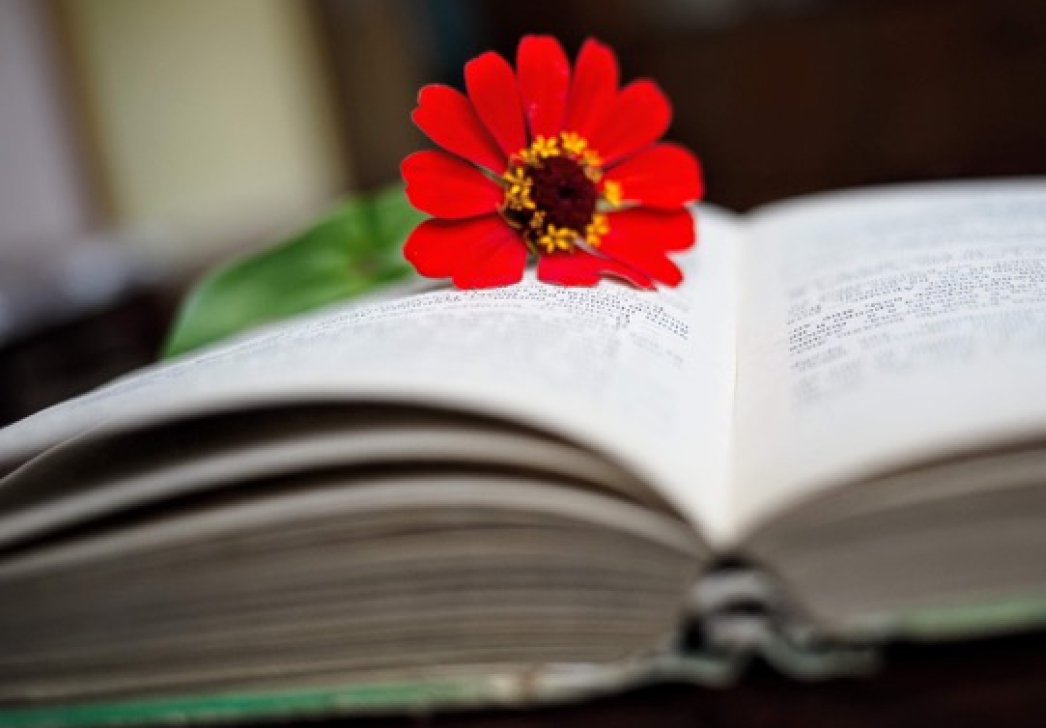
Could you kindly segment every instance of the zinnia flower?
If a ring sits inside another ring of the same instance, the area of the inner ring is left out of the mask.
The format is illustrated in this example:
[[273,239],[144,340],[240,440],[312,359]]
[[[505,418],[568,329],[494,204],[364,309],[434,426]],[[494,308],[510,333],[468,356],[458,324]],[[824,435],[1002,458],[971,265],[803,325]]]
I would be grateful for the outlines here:
[[443,84],[423,87],[412,117],[416,125],[445,151],[420,151],[409,156],[401,166],[411,203],[433,217],[417,226],[405,245],[405,255],[423,277],[450,278],[460,289],[509,285],[521,281],[529,253],[537,256],[537,277],[544,282],[591,286],[604,276],[615,276],[643,288],[679,284],[683,275],[667,253],[692,247],[695,238],[694,221],[684,205],[699,198],[704,188],[697,159],[680,145],[657,142],[671,122],[671,106],[662,91],[650,80],[640,79],[618,89],[618,63],[613,51],[591,38],[583,45],[572,73],[569,61],[556,38],[530,35],[519,43],[515,73],[504,57],[490,51],[467,63],[465,70],[467,96]]

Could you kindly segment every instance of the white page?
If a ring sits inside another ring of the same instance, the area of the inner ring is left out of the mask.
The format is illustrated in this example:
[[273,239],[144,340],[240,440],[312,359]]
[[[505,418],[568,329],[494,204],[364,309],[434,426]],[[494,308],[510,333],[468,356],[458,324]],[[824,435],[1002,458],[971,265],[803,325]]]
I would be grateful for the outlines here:
[[739,353],[735,504],[737,530],[836,483],[922,459],[1046,433],[1046,182],[1015,182],[902,187],[878,192],[841,193],[772,207],[754,216],[749,246],[743,252]]
[[734,375],[734,257],[738,232],[729,215],[709,210],[700,214],[700,245],[681,259],[687,278],[679,288],[646,293],[610,282],[592,289],[551,287],[531,280],[509,288],[466,292],[443,290],[397,299],[338,306],[129,377],[92,394],[52,408],[0,432],[0,462],[22,457],[95,428],[109,431],[188,414],[258,403],[373,400],[465,408],[535,424],[606,452],[664,491],[667,498],[695,523],[713,520],[724,488]]

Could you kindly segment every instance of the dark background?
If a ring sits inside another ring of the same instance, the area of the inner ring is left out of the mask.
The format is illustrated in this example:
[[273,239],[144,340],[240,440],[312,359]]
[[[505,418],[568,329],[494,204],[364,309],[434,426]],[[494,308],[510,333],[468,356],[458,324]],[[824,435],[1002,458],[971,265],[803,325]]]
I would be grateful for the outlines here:
[[[492,47],[511,59],[520,36],[530,32],[555,33],[572,53],[590,35],[612,44],[620,56],[624,79],[647,75],[659,81],[674,102],[676,115],[669,135],[697,150],[705,165],[711,201],[741,210],[778,198],[838,187],[918,180],[1044,173],[1046,162],[1046,6],[1038,0],[930,0],[684,1],[562,0],[520,3],[475,1],[458,3],[391,3],[386,8],[408,29],[414,8],[426,8],[426,79],[461,85],[461,64],[470,57]],[[364,184],[385,182],[410,145],[385,149],[381,140],[404,123],[416,89],[412,87],[395,96],[389,91],[375,104],[345,109],[351,149]],[[335,0],[317,4],[337,70],[356,66],[361,50],[353,44],[359,7]],[[371,74],[361,79],[339,74],[340,99],[368,97]],[[374,122],[356,123],[359,113]]]

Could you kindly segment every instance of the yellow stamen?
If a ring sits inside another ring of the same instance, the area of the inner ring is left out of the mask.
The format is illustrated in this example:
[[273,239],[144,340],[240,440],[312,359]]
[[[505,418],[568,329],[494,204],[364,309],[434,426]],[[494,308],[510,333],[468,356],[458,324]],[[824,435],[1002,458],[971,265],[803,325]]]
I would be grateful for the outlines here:
[[563,150],[575,158],[582,158],[587,149],[587,140],[574,132],[563,132],[560,137]]
[[529,227],[536,232],[540,233],[544,229],[546,214],[544,210],[536,210],[533,214],[529,222]]
[[505,204],[507,208],[518,210],[532,210],[536,207],[531,197],[532,182],[524,167],[514,167],[504,174],[503,179],[506,185],[505,192]]
[[604,183],[602,191],[602,196],[608,203],[614,207],[619,207],[624,199],[622,187],[619,182],[613,180],[609,180]]
[[574,246],[574,241],[578,238],[578,234],[574,231],[568,228],[561,228],[554,225],[549,225],[544,233],[538,240],[538,244],[543,248],[546,253],[552,253],[558,250],[563,251],[570,251]]
[[602,239],[610,230],[609,220],[605,214],[595,214],[591,222],[586,226],[585,235],[585,242],[591,246],[596,247],[600,245]]
[[559,141],[556,137],[548,138],[538,136],[533,143],[532,147],[539,157],[546,158],[560,155]]
[[528,148],[520,151],[517,155],[526,165],[533,166],[540,164],[541,160],[561,155],[560,142],[559,138],[555,137],[546,137],[538,135]]
[[603,166],[602,160],[598,153],[590,149],[586,149],[582,156],[581,162],[588,168],[599,169]]

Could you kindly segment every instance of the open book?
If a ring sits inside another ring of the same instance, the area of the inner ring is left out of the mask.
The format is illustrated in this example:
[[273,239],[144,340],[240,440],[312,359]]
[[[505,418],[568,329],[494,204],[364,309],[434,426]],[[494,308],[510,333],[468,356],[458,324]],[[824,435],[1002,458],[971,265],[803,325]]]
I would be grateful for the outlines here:
[[656,674],[658,665],[701,673],[699,655],[688,661],[681,635],[729,613],[732,598],[748,613],[764,608],[812,643],[863,644],[890,637],[950,637],[1026,626],[1046,619],[1046,213],[1046,181],[922,185],[832,194],[773,205],[742,217],[706,205],[696,210],[700,243],[683,261],[687,280],[677,289],[643,293],[614,283],[574,290],[533,283],[486,291],[431,290],[356,302],[275,326],[135,375],[10,426],[0,439],[0,717],[91,722],[401,705],[406,703],[535,699]]

